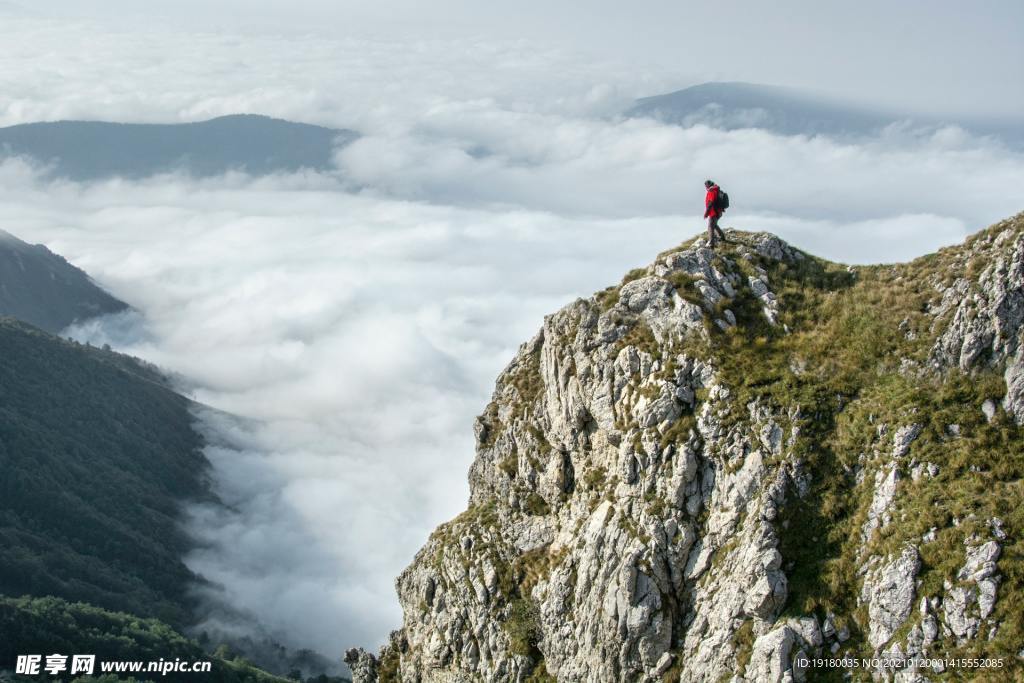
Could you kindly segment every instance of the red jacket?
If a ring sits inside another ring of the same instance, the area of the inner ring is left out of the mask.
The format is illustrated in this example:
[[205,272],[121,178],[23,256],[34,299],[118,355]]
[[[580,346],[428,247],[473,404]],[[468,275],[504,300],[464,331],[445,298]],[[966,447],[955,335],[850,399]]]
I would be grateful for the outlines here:
[[704,216],[705,218],[714,217],[719,217],[722,212],[717,209],[716,206],[720,189],[717,185],[712,185],[707,191],[705,202],[706,208]]

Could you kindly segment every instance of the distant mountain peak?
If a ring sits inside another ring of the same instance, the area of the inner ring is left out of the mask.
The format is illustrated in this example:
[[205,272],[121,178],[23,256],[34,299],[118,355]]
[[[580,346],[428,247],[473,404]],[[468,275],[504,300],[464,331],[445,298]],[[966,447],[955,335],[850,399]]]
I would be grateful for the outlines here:
[[687,127],[702,125],[724,130],[756,128],[783,135],[823,135],[841,138],[859,138],[878,134],[891,125],[909,121],[922,130],[928,131],[951,125],[957,125],[978,134],[995,136],[1004,142],[1016,146],[1024,145],[1024,127],[1020,121],[994,120],[982,118],[962,119],[937,114],[928,116],[864,105],[794,87],[740,82],[707,82],[672,92],[638,99],[625,113],[626,117],[652,118],[665,123]]
[[668,123],[687,126],[702,124],[721,129],[761,128],[784,134],[862,134],[880,129],[900,118],[886,113],[849,105],[796,88],[740,82],[708,82],[669,93],[639,99],[626,115],[632,117],[650,117]]
[[0,129],[0,159],[13,156],[28,157],[47,167],[49,176],[85,181],[114,177],[139,178],[178,171],[198,178],[237,171],[258,175],[298,171],[304,169],[323,171],[332,169],[334,150],[358,137],[353,131],[290,121],[252,113],[223,115],[204,121],[180,123],[124,123],[72,120],[21,124]]

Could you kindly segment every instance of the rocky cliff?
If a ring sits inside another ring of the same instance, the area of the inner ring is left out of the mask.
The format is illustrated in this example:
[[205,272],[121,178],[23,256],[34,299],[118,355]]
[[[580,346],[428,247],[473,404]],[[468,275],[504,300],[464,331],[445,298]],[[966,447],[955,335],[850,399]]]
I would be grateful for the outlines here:
[[[470,472],[471,494],[467,511],[438,529],[396,582],[405,620],[378,656],[354,649],[346,655],[357,681],[786,681],[878,678],[917,681],[980,675],[1003,681],[1021,675],[1024,640],[1022,590],[1024,435],[1024,217],[1023,213],[977,234],[960,246],[896,266],[846,267],[809,256],[771,235],[730,232],[730,242],[712,252],[698,239],[662,254],[650,266],[630,272],[623,282],[551,314],[499,377],[493,399],[476,422],[477,455]],[[999,659],[984,671],[944,657]],[[852,662],[872,655],[890,657],[890,664]],[[817,657],[846,659],[830,666],[814,665]]]

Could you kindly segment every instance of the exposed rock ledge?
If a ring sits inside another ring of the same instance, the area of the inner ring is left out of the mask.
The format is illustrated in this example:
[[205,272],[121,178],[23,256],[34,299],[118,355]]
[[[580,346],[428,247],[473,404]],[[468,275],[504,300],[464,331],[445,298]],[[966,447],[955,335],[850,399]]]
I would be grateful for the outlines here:
[[[1019,215],[957,247],[903,266],[847,269],[812,258],[771,235],[730,232],[731,243],[716,253],[699,240],[664,254],[618,286],[576,301],[550,316],[499,377],[492,402],[476,422],[477,456],[470,472],[469,510],[437,530],[396,582],[405,620],[377,657],[355,648],[345,656],[356,681],[802,681],[814,675],[799,662],[810,656],[995,654],[1002,647],[1011,667],[1019,665],[1019,627],[1005,627],[999,596],[1005,591],[1002,548],[1020,533],[996,513],[1020,506],[1020,490],[1002,487],[1015,474],[996,444],[1019,439],[1023,412],[1024,229]],[[874,675],[922,681],[936,672],[912,665]],[[958,486],[1010,499],[941,497]],[[961,549],[952,561],[939,546]]]

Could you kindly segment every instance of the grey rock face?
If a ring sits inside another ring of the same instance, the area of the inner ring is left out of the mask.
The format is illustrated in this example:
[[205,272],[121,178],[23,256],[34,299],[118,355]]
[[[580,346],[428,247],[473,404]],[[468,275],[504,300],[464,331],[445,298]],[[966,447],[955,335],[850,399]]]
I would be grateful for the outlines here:
[[977,594],[973,588],[957,586],[947,591],[943,604],[943,608],[945,615],[944,623],[957,638],[962,639],[972,638],[976,635],[981,621],[969,613],[977,600]]
[[918,423],[899,427],[892,436],[892,447],[886,465],[876,471],[874,479],[874,490],[866,521],[862,527],[862,541],[868,541],[875,530],[885,527],[891,520],[891,507],[897,495],[897,491],[901,478],[899,461],[907,455],[913,442],[920,434],[922,427]]
[[878,648],[886,643],[909,616],[913,606],[915,591],[915,579],[920,568],[920,559],[916,548],[908,546],[901,552],[900,556],[889,563],[868,572],[864,581],[861,594],[861,601],[867,604],[869,617],[868,640],[873,647]]
[[[664,357],[663,350],[706,338],[706,322],[715,305],[748,285],[735,268],[700,246],[663,256],[642,275],[622,285],[610,307],[595,299],[579,300],[546,319],[543,328],[518,354],[499,379],[493,402],[477,424],[478,456],[470,471],[470,511],[437,531],[396,584],[405,615],[402,632],[406,648],[400,657],[403,680],[523,680],[532,670],[541,651],[548,674],[569,681],[655,680],[678,662],[686,662],[681,680],[700,680],[735,670],[735,632],[744,622],[771,623],[787,599],[787,582],[772,520],[800,471],[788,455],[785,426],[790,420],[752,404],[739,423],[725,420],[733,409],[730,390],[718,381],[714,366],[683,351]],[[777,239],[761,236],[750,241],[749,251],[794,260],[796,252]],[[692,283],[704,304],[681,296],[675,283]],[[769,316],[767,284],[758,294]]]
[[892,455],[893,459],[898,459],[903,457],[909,452],[911,443],[918,437],[922,429],[921,425],[917,424],[911,424],[899,428],[893,435],[893,446]]
[[1003,408],[1007,413],[1016,417],[1019,425],[1024,419],[1024,385],[1024,354],[1019,350],[1008,364],[1004,377],[1007,388],[1007,392],[1003,400]]
[[995,541],[989,541],[985,543],[968,545],[965,552],[965,562],[955,577],[962,585],[950,586],[943,601],[945,624],[956,638],[967,641],[977,636],[982,622],[991,615],[996,603],[998,585],[1001,578],[996,564],[1001,552],[1001,545]]
[[353,648],[346,651],[344,658],[345,663],[351,668],[353,683],[372,683],[378,680],[378,663],[375,657],[371,654],[360,648]]
[[896,495],[897,485],[900,478],[898,468],[895,463],[884,469],[880,469],[876,474],[874,484],[874,493],[868,513],[868,517],[862,528],[862,535],[864,540],[868,540],[875,529],[886,525],[890,521],[889,510]]
[[[903,653],[910,657],[926,655],[944,640],[950,645],[962,645],[987,631],[991,640],[1000,627],[988,620],[995,606],[1000,578],[996,564],[1002,548],[996,541],[982,543],[974,539],[967,539],[964,564],[955,575],[946,580],[942,597],[921,597],[918,609],[920,620],[911,627],[903,643],[890,642],[882,656],[901,658]],[[889,604],[880,616],[871,608],[871,630],[868,637],[876,648],[885,643],[896,629],[913,616],[909,613],[905,614],[906,596],[911,590],[909,578],[915,564],[908,548],[897,561],[878,571],[869,573],[869,581],[874,582],[870,589],[877,592],[880,577],[886,573],[892,578]],[[916,663],[910,660],[903,668],[895,670],[895,680],[918,680],[922,675]],[[892,608],[892,597],[896,597],[897,609]],[[937,674],[943,669],[932,667]],[[865,581],[865,593],[869,589]]]
[[981,410],[987,421],[991,423],[996,418],[997,408],[996,402],[991,399],[986,399],[981,406]]
[[941,302],[932,312],[936,318],[935,326],[941,331],[931,353],[931,362],[935,368],[958,368],[967,372],[980,365],[996,366],[1005,363],[1005,378],[1008,391],[1003,400],[1003,408],[1020,424],[1024,423],[1024,367],[1022,349],[1024,314],[1024,235],[1015,233],[1007,221],[996,226],[994,233],[976,241],[965,258],[973,257],[980,262],[990,262],[974,283],[963,277],[944,290]]
[[753,681],[763,681],[767,683],[781,683],[791,671],[791,664],[790,657],[796,638],[795,632],[786,625],[759,637],[755,642],[746,674],[747,679]]
[[[906,498],[953,471],[933,449],[936,438],[963,441],[974,427],[923,431],[931,416],[909,411],[885,425],[872,413],[856,428],[866,430],[855,453],[835,453],[840,466],[827,474],[856,489],[845,517],[853,527],[845,562],[853,562],[860,608],[819,618],[808,608],[815,586],[787,554],[797,544],[832,549],[800,515],[835,514],[823,505],[820,460],[808,462],[808,407],[745,390],[722,356],[702,351],[751,321],[785,340],[795,333],[778,324],[792,318],[771,288],[787,284],[765,258],[798,270],[804,256],[772,236],[733,234],[729,252],[712,252],[701,243],[662,255],[649,268],[633,272],[621,286],[572,303],[549,317],[500,375],[492,401],[474,425],[477,455],[470,471],[469,510],[437,529],[396,582],[404,617],[401,629],[377,659],[353,650],[350,665],[359,676],[406,682],[524,681],[543,672],[559,681],[719,681],[747,682],[815,680],[799,659],[827,654],[924,655],[999,626],[992,619],[998,599],[1000,545],[973,539],[965,545],[964,565],[939,595],[918,595],[922,561],[915,546],[890,544],[944,541],[951,530],[940,526],[901,535]],[[1013,289],[999,284],[1018,269],[1012,260],[986,269],[976,284],[965,279],[940,292],[941,303],[931,310],[936,330],[922,345],[933,366],[927,377],[1002,353],[1009,364],[1019,349]],[[987,316],[958,316],[962,296],[984,293]],[[815,375],[814,360],[785,359],[796,385]],[[914,667],[876,675],[919,681]],[[1007,534],[989,514],[992,535]]]

